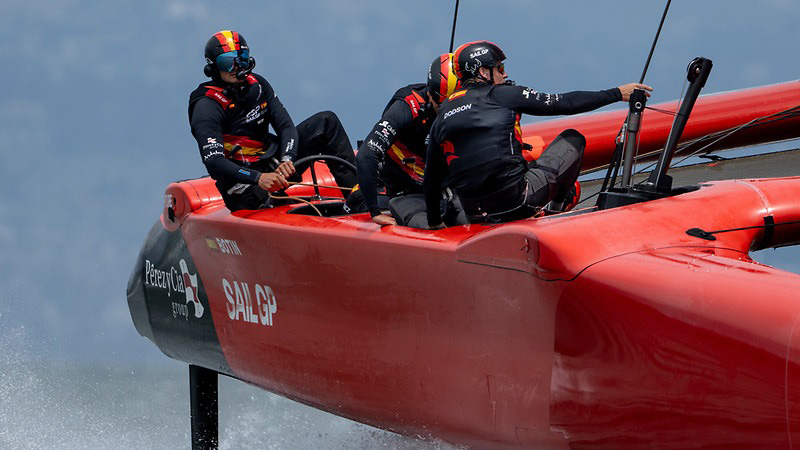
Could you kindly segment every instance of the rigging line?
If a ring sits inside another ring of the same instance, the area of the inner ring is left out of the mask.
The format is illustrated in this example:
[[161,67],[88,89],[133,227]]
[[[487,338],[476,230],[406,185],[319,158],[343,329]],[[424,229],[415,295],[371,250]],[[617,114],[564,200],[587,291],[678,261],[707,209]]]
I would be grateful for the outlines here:
[[355,189],[353,188],[342,187],[331,185],[327,185],[310,183],[300,182],[288,182],[290,185],[299,186],[317,187],[324,188],[329,188],[341,190],[346,190],[351,191]]
[[[769,123],[780,120],[784,120],[795,116],[795,114],[789,115],[783,114],[789,111],[796,109],[797,107],[769,115],[757,118],[739,126],[723,131],[721,135],[713,141],[689,154],[677,162],[673,164],[673,166],[681,163],[687,159],[699,153],[722,140],[743,129],[749,128],[753,126],[761,125],[765,123]],[[775,118],[781,115],[785,117]],[[765,121],[769,119],[774,119],[767,122]],[[696,141],[692,143],[693,145]]]
[[[630,113],[629,113],[620,129],[617,138],[617,147],[611,162],[608,166],[607,172],[605,176],[601,190],[608,188],[610,183],[612,187],[616,185],[620,165],[623,163],[624,147],[621,147],[626,139],[625,135],[630,118]],[[671,1],[672,0],[668,0],[666,5],[645,64],[639,83],[643,83],[647,71],[660,35]]]
[[316,211],[321,218],[323,215],[319,209],[309,201],[306,200],[299,197],[291,196],[281,196],[273,195],[272,193],[268,193],[268,196],[272,199],[290,199],[301,202],[306,204]]
[[[700,144],[711,139],[715,139],[714,141],[702,147],[695,151],[687,157],[690,157],[699,153],[723,139],[733,134],[734,132],[753,127],[796,117],[800,114],[794,114],[785,116],[766,121],[758,122],[759,119],[754,119],[754,122],[707,135],[685,144],[678,148],[678,153],[684,151],[690,147]],[[711,150],[704,153],[707,154],[711,153]],[[679,163],[686,159],[685,158],[677,162]]]
[[[710,139],[715,139],[714,141],[704,146],[682,159],[672,165],[671,167],[684,161],[688,158],[704,150],[736,132],[751,127],[788,119],[800,116],[800,105],[788,109],[770,114],[766,116],[755,118],[744,124],[714,133],[711,133],[679,146],[676,151],[676,154],[684,151],[688,148]],[[635,174],[648,170],[655,166],[655,162],[638,170]],[[640,156],[645,157],[659,152],[653,151]]]
[[800,106],[797,106],[780,111],[764,116],[752,119],[752,120],[744,124],[724,130],[706,135],[687,145],[691,145],[704,140],[713,138],[726,133],[731,130],[738,131],[738,129],[742,129],[763,124],[796,117],[800,114]]
[[454,15],[453,23],[452,28],[450,45],[449,49],[449,53],[453,53],[454,42],[454,38],[456,27],[458,10],[459,2],[461,0],[456,0]]
[[705,234],[710,235],[729,232],[738,231],[761,228],[781,226],[784,225],[800,224],[800,220],[793,221],[772,223],[738,228],[734,228],[718,230],[710,231],[704,231]]
[[671,168],[685,161],[689,158],[696,155],[706,149],[718,142],[728,137],[734,133],[744,128],[748,124],[745,124],[730,131],[720,136],[708,144],[696,150],[677,161],[673,163],[670,167]]
[[[680,94],[678,103],[676,107],[676,112],[671,114],[674,116],[681,115],[677,112],[681,109],[684,98],[684,94],[688,80],[688,77],[685,77],[682,86]],[[657,165],[657,163],[652,163],[652,164],[631,174],[631,178],[636,175],[640,174],[642,171],[647,170]],[[650,154],[658,152],[651,152],[641,156],[645,157]],[[668,0],[667,8],[665,9],[665,13],[669,6],[670,0]],[[668,168],[672,168],[671,164]],[[678,149],[676,146],[676,153]],[[634,162],[635,164],[635,157]],[[662,20],[663,23],[663,17]]]
[[670,111],[653,107],[646,106],[645,109],[651,110],[657,112],[673,116],[677,115],[677,113],[673,111]]
[[[676,153],[680,153],[689,147],[707,139],[714,139],[712,142],[694,151],[671,165],[671,168],[683,162],[687,159],[699,153],[713,145],[730,136],[736,132],[750,127],[787,119],[800,115],[800,106],[794,107],[765,116],[755,118],[744,124],[714,133],[708,134],[677,148]],[[652,162],[651,164],[643,167],[634,173],[635,175],[645,171],[649,170],[657,164]],[[645,157],[653,153],[652,152],[641,156]],[[768,122],[764,122],[769,119],[773,119]]]
[[[713,141],[688,155],[677,162],[673,163],[672,167],[701,152],[709,147],[730,136],[736,132],[751,127],[788,119],[800,116],[800,105],[764,116],[755,118],[744,124],[714,133],[710,133],[682,146],[678,147],[675,153],[679,153],[691,146],[708,139],[714,139]],[[654,167],[657,163],[651,163],[634,172],[635,176]],[[580,200],[576,205],[578,205],[599,195],[599,192]],[[658,151],[653,151],[639,156],[640,159],[658,153]],[[581,173],[589,173],[596,171],[603,170],[603,166],[591,171]]]
[[269,197],[275,199],[289,199],[304,203],[311,207],[321,218],[323,215],[319,209],[313,204],[309,201],[299,197],[293,196],[276,196],[269,192]]
[[[676,164],[682,162],[687,158],[693,156],[737,131],[751,127],[788,119],[800,116],[800,105],[789,109],[751,120],[752,123],[748,123],[721,131],[703,136],[691,142],[684,144],[677,149],[676,153],[679,153],[694,145],[696,145],[706,140],[719,138],[695,151],[687,157],[680,160]],[[656,165],[656,163],[652,163],[642,167],[633,174],[637,175],[650,169]],[[600,171],[608,167],[608,165],[603,165],[592,170],[582,171],[581,175]],[[638,156],[638,160],[658,153],[658,151],[652,151]],[[578,204],[597,195],[593,195],[581,200]],[[772,120],[767,121],[765,120],[772,118]],[[765,122],[758,122],[763,119]]]
[[576,202],[576,206],[597,196],[598,196],[601,191],[598,191],[591,195],[583,199],[581,199],[577,204]]
[[684,79],[681,90],[678,103],[677,102],[676,108],[676,112],[674,115],[678,116],[677,115],[681,108],[684,100],[684,95],[688,81],[688,77],[684,77]]
[[[313,204],[311,202],[299,197],[290,195],[282,196],[274,195],[270,192],[268,192],[268,196],[273,199],[289,199],[304,203],[311,207],[321,218],[323,215],[320,210]],[[318,184],[301,182],[289,182],[287,183],[293,186],[305,186],[326,188],[330,188],[342,190],[347,190],[351,191],[355,188],[351,188],[335,186]]]

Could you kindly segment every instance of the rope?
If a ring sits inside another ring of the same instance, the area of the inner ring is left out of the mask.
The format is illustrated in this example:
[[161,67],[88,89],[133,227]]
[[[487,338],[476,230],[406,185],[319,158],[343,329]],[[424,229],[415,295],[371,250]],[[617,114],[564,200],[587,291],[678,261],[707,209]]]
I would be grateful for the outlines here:
[[337,186],[327,185],[317,184],[311,183],[309,184],[301,182],[289,182],[290,185],[303,186],[327,188],[352,191],[354,188],[341,187]]
[[707,135],[691,143],[685,145],[679,149],[683,150],[690,146],[707,139],[714,139],[714,140],[676,162],[671,165],[670,168],[701,152],[706,149],[724,139],[741,130],[760,125],[790,118],[800,115],[800,106],[796,106],[767,116],[756,118],[742,125],[725,130],[712,134]]
[[651,110],[657,112],[673,116],[677,115],[677,113],[673,111],[666,110],[653,107],[646,106],[645,109]]
[[[299,197],[287,195],[283,196],[275,195],[269,191],[268,194],[269,198],[274,199],[289,199],[304,203],[311,207],[321,218],[323,215],[319,209],[313,204],[309,201]],[[300,182],[290,182],[287,184],[298,186],[305,186],[327,188],[331,188],[343,190],[352,191],[354,188],[343,187],[326,185],[316,184],[311,183],[311,184]]]
[[281,196],[273,195],[272,193],[268,193],[269,197],[272,199],[290,199],[307,204],[307,205],[311,206],[311,208],[315,210],[320,217],[324,216],[323,215],[320,210],[309,201],[306,200],[299,197],[291,196]]

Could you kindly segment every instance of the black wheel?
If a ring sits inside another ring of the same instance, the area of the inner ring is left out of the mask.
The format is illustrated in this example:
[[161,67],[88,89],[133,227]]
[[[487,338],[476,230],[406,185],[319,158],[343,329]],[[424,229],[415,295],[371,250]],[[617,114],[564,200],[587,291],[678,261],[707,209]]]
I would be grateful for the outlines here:
[[351,163],[339,157],[331,155],[312,155],[304,157],[294,162],[295,169],[299,173],[303,173],[306,167],[310,167],[315,195],[312,200],[322,200],[317,180],[314,163],[321,160],[330,166],[330,163],[338,164],[348,169],[355,175],[357,171],[356,167]]

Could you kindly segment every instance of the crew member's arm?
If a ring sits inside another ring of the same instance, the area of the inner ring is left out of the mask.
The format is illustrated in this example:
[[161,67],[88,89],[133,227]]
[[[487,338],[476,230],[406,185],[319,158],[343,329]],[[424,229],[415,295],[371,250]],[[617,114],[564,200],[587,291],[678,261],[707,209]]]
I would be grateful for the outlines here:
[[411,123],[413,119],[410,109],[402,100],[397,100],[388,108],[379,121],[373,128],[359,149],[356,157],[358,181],[368,210],[374,221],[383,220],[378,204],[378,187],[381,183],[380,164],[387,157],[387,153],[396,140],[397,134]]
[[426,162],[423,183],[423,187],[426,205],[427,217],[429,228],[436,229],[444,227],[440,211],[442,184],[446,168],[444,153],[439,143],[435,142],[433,129],[432,129],[427,149]]
[[635,87],[648,91],[653,90],[648,86],[636,83],[632,83],[615,88],[599,91],[577,91],[560,94],[551,94],[539,92],[523,86],[503,85],[497,86],[489,93],[491,98],[498,103],[521,113],[544,116],[553,115],[568,115],[591,111],[618,101],[627,99]]
[[289,186],[283,177],[273,173],[265,174],[253,169],[245,168],[238,165],[226,158],[224,152],[224,141],[222,129],[222,122],[224,115],[222,107],[215,101],[209,98],[204,98],[197,101],[194,107],[190,123],[192,132],[198,144],[202,160],[210,176],[216,180],[227,178],[243,183],[257,184],[265,190],[275,190]]
[[267,109],[269,116],[269,121],[276,133],[279,139],[279,146],[281,163],[276,171],[280,174],[287,177],[295,174],[294,162],[297,158],[299,142],[298,133],[294,124],[287,110],[277,96],[276,96],[272,87],[265,79],[261,78],[267,91]]

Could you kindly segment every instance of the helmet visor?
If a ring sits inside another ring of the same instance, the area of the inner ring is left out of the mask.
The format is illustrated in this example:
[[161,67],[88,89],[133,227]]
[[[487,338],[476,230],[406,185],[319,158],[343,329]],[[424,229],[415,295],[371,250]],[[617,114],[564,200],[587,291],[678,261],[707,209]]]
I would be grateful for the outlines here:
[[245,49],[243,49],[236,51],[230,51],[218,55],[215,62],[220,71],[225,72],[232,72],[235,64],[236,65],[241,68],[246,68],[249,64],[249,51]]

